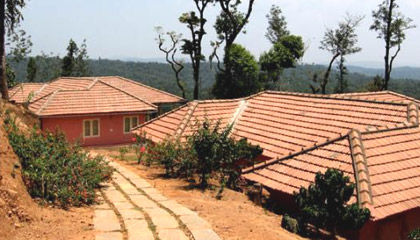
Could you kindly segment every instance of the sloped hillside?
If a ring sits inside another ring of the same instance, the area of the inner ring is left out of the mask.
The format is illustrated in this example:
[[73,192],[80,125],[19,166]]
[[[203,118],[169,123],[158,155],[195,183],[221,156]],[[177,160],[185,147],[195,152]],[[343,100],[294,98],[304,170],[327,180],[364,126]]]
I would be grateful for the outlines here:
[[6,109],[10,109],[12,115],[16,116],[20,127],[27,130],[29,124],[30,125],[37,124],[37,120],[30,114],[25,111],[23,107],[18,107],[1,102],[0,109],[0,191],[0,231],[5,239],[13,235],[15,230],[20,228],[27,223],[37,217],[34,214],[37,207],[27,192],[21,177],[21,170],[18,157],[14,153],[12,148],[9,143],[4,127],[3,116]]
[[35,200],[30,197],[22,180],[20,162],[9,143],[4,127],[4,119],[6,108],[12,117],[16,117],[16,123],[21,130],[28,130],[40,122],[36,118],[23,107],[6,103],[0,100],[0,240],[30,240],[34,239],[63,240],[74,239],[72,240],[94,239],[93,223],[92,225],[93,207],[71,208],[68,210],[64,210],[48,206],[41,206]]

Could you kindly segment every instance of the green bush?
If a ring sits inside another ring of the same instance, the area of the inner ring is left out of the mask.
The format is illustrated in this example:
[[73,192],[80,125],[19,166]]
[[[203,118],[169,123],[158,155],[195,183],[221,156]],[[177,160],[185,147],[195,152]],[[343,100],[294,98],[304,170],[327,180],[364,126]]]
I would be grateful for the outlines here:
[[110,179],[113,170],[105,161],[102,156],[91,157],[79,147],[68,143],[64,134],[59,132],[42,132],[38,129],[33,128],[29,134],[22,133],[17,127],[13,120],[8,116],[5,121],[5,128],[8,134],[9,141],[14,151],[21,161],[22,169],[22,176],[25,184],[31,196],[65,207],[70,205],[75,206],[93,203],[95,196],[94,189],[98,187],[101,182]]
[[119,149],[119,154],[120,154],[119,156],[120,160],[124,161],[125,160],[125,156],[129,151],[127,147],[122,147],[120,148]]
[[420,228],[417,228],[413,230],[408,234],[407,239],[408,240],[420,240]]
[[360,208],[358,204],[356,203],[349,205],[347,203],[353,194],[355,186],[350,181],[349,177],[345,176],[341,171],[334,169],[328,169],[325,174],[317,173],[315,178],[315,182],[311,184],[308,188],[301,187],[298,193],[295,193],[296,202],[300,210],[300,221],[304,224],[309,223],[319,228],[327,229],[333,235],[335,235],[337,226],[338,226],[348,229],[360,229],[369,220],[370,212],[368,209]]
[[291,217],[286,214],[285,214],[282,219],[281,225],[282,227],[290,232],[295,233],[295,234],[300,232],[299,224],[298,220],[295,219]]
[[220,128],[220,120],[212,127],[209,121],[205,120],[194,134],[189,139],[192,149],[196,155],[197,161],[197,172],[200,176],[200,184],[202,188],[206,188],[208,184],[208,179],[214,171],[219,174],[220,187],[218,198],[223,191],[224,187],[235,188],[240,175],[241,165],[253,160],[262,153],[262,149],[258,146],[254,146],[248,143],[246,138],[244,138],[237,141],[230,136],[232,128],[229,126],[223,129]]

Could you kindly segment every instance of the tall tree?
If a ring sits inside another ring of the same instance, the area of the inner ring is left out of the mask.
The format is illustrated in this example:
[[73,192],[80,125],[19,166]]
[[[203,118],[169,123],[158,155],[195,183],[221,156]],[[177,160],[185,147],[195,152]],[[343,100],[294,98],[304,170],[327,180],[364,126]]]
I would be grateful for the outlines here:
[[2,54],[1,58],[0,71],[0,86],[1,90],[2,98],[8,100],[9,98],[7,82],[6,69],[5,39],[6,35],[14,32],[16,26],[23,20],[23,16],[21,10],[25,5],[25,0],[0,0],[0,54]]
[[338,29],[327,29],[321,42],[320,49],[325,50],[331,53],[332,57],[322,79],[320,80],[318,89],[311,85],[310,87],[315,94],[321,91],[322,95],[326,93],[326,87],[329,81],[330,71],[331,73],[332,66],[338,57],[347,55],[359,52],[361,48],[356,46],[357,42],[357,35],[355,32],[356,28],[362,21],[363,17],[359,16],[353,16],[347,15],[343,21],[339,23]]
[[345,61],[344,55],[341,55],[339,61],[338,59],[337,69],[339,70],[338,75],[338,80],[337,85],[334,92],[337,93],[342,93],[346,92],[348,85],[347,78],[346,80],[346,75],[348,75],[348,70],[346,66],[344,65]]
[[[218,98],[232,98],[233,96],[229,94],[229,91],[223,90],[218,88],[222,86],[226,87],[228,89],[232,88],[233,79],[232,64],[230,61],[232,58],[230,57],[231,49],[235,41],[238,36],[243,30],[244,26],[247,24],[252,12],[255,0],[249,0],[248,3],[247,10],[243,13],[237,8],[241,5],[242,1],[234,0],[216,0],[219,4],[222,10],[221,14],[217,17],[215,25],[215,30],[218,35],[219,41],[216,45],[220,46],[221,41],[225,43],[224,54],[224,69],[220,69],[223,73],[218,75],[224,78],[217,78],[216,83],[213,88],[213,94]],[[226,94],[219,95],[224,92]]]
[[216,81],[215,86],[213,90],[213,94],[217,96],[223,96],[226,98],[238,98],[248,96],[252,94],[256,93],[262,90],[262,84],[259,80],[258,76],[259,70],[258,64],[253,55],[243,47],[237,44],[233,44],[230,49],[229,58],[230,56],[229,63],[230,62],[232,71],[230,77],[231,82],[229,86],[223,85],[227,83],[220,79],[226,79],[227,72],[218,72],[216,75]]
[[76,76],[74,77],[86,76],[89,74],[89,70],[88,65],[86,61],[88,59],[87,52],[86,40],[84,40],[80,48],[77,45],[72,39],[70,39],[69,44],[67,48],[67,55],[62,59],[62,63],[61,76]]
[[300,36],[291,35],[287,35],[280,38],[273,46],[268,52],[264,52],[260,57],[261,70],[265,72],[264,76],[266,82],[270,83],[274,83],[280,80],[281,72],[286,68],[292,68],[296,67],[297,61],[303,57],[304,51],[304,44]]
[[165,47],[164,46],[165,40],[163,34],[164,36],[164,34],[161,27],[156,27],[155,29],[158,34],[158,40],[157,38],[159,50],[165,53],[165,58],[168,64],[170,64],[171,68],[175,75],[176,82],[181,92],[184,99],[186,98],[185,90],[183,81],[181,80],[180,73],[184,68],[184,66],[181,61],[176,60],[175,56],[178,49],[177,47],[180,39],[182,35],[181,34],[177,34],[174,32],[167,32],[166,35],[168,35],[171,41],[171,44],[169,48]]
[[286,36],[290,34],[290,33],[287,28],[287,23],[285,18],[282,14],[281,10],[278,6],[274,5],[271,6],[269,14],[266,15],[268,21],[268,25],[266,35],[265,35],[268,40],[273,44],[277,43],[284,36]]
[[182,47],[182,52],[189,55],[191,60],[193,71],[194,83],[195,81],[193,96],[194,100],[199,98],[199,92],[200,70],[201,61],[206,60],[202,52],[202,42],[203,38],[206,33],[205,28],[205,24],[207,20],[204,15],[205,11],[209,4],[213,2],[213,0],[193,0],[196,6],[197,12],[193,11],[182,14],[179,19],[180,22],[186,24],[191,34],[191,39],[184,39],[182,40],[184,43]]
[[36,61],[34,57],[30,57],[28,61],[27,68],[27,78],[28,82],[35,82],[35,80],[37,72],[37,68]]
[[[372,12],[372,16],[374,20],[373,24],[370,26],[370,30],[376,31],[378,34],[377,38],[385,40],[385,55],[384,57],[385,65],[384,84],[382,89],[388,90],[388,85],[390,78],[394,60],[397,56],[401,50],[401,45],[405,39],[405,31],[417,27],[412,24],[412,19],[405,17],[399,10],[399,5],[395,2],[398,0],[385,0],[379,5],[377,10]],[[390,53],[391,49],[396,47],[396,51],[391,55]]]

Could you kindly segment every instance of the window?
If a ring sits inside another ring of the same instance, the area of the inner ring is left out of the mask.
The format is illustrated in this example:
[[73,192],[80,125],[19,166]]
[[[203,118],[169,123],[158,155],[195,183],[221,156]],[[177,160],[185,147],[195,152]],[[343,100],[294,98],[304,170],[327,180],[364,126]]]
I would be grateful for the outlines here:
[[100,132],[99,127],[99,119],[93,119],[91,120],[84,120],[83,123],[83,136],[86,137],[98,137]]
[[130,133],[130,130],[135,127],[138,126],[138,117],[136,116],[132,116],[130,117],[124,117],[124,133]]

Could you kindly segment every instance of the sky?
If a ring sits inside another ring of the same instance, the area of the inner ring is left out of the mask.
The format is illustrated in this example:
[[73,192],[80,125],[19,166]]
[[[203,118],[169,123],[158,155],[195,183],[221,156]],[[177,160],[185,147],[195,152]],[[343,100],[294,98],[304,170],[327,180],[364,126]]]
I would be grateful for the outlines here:
[[[93,59],[101,58],[116,59],[149,59],[164,58],[163,53],[158,50],[154,28],[161,25],[164,30],[182,33],[185,37],[189,37],[186,27],[178,21],[178,17],[184,12],[195,10],[194,0],[30,0],[23,11],[24,17],[23,28],[31,37],[33,44],[31,55],[36,55],[42,52],[63,55],[71,37],[79,44],[86,38],[89,57]],[[331,57],[327,52],[320,50],[319,46],[326,28],[336,28],[339,22],[347,13],[366,16],[357,31],[359,38],[359,45],[363,50],[359,53],[349,56],[347,61],[351,64],[368,67],[378,67],[382,66],[384,52],[384,41],[376,38],[376,33],[368,30],[372,22],[371,13],[382,0],[256,0],[249,24],[245,27],[246,33],[237,37],[237,43],[244,45],[258,59],[260,54],[270,48],[270,43],[265,37],[267,25],[266,15],[273,4],[277,5],[281,8],[288,23],[289,30],[293,34],[302,36],[308,48],[301,62],[307,63],[326,64]],[[408,31],[400,53],[395,62],[395,66],[415,66],[420,67],[420,0],[399,0],[400,10],[408,17],[414,19],[413,23],[419,27]],[[220,11],[220,6],[211,7],[206,11],[208,18],[207,29],[208,33],[203,40],[204,53],[208,56],[211,50],[210,41],[215,40],[216,36],[213,27],[215,19]],[[249,0],[242,0],[245,4]]]

